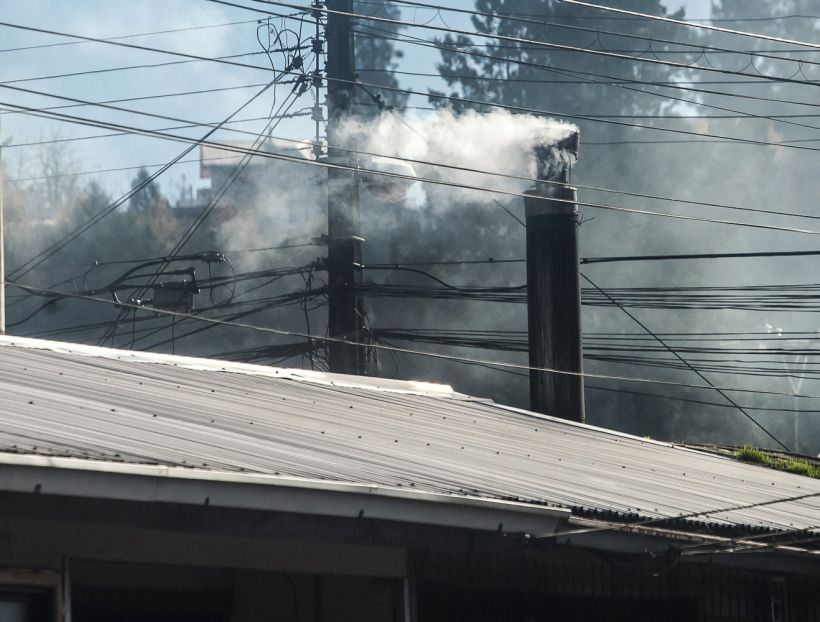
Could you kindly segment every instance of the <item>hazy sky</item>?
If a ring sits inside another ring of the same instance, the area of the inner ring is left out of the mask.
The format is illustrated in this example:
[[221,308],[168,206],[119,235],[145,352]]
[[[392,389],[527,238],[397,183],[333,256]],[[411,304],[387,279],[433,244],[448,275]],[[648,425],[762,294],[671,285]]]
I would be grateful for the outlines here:
[[[3,27],[0,48],[0,88],[0,102],[36,107],[67,105],[65,101],[9,87],[100,102],[212,89],[229,89],[214,92],[110,104],[184,120],[215,123],[223,119],[250,98],[260,85],[270,79],[264,56],[245,57],[239,61],[260,66],[260,70],[201,62],[97,72],[110,68],[167,63],[176,59],[167,55],[94,43],[77,43],[68,38]],[[109,37],[202,26],[220,26],[191,31],[130,38],[123,42],[206,56],[222,56],[258,51],[255,19],[257,14],[201,0],[84,0],[69,3],[58,0],[1,0],[0,21],[56,31],[100,37]],[[66,167],[74,172],[161,164],[180,152],[185,145],[150,138],[117,136],[60,143],[74,159]],[[10,114],[4,116],[3,133],[10,146],[3,154],[9,164],[9,183],[35,175],[38,147],[24,144],[46,140],[87,137],[107,133],[98,129]],[[84,106],[60,110],[65,113],[153,129],[179,126],[178,122]],[[196,162],[180,165],[162,179],[163,190],[175,197],[183,173],[189,182],[200,184]],[[415,50],[405,58],[402,70],[433,72],[437,54],[432,50]],[[135,170],[102,172],[96,177],[113,194],[126,190]],[[305,120],[289,120],[276,130],[277,134],[303,138],[311,136],[311,124]],[[239,115],[240,119],[266,116],[273,102],[268,94]],[[709,0],[689,0],[684,3],[691,18],[708,17]],[[264,122],[254,121],[232,126],[247,131],[258,131]],[[445,6],[473,7],[469,0],[446,0]],[[428,77],[416,83],[402,82],[423,89],[432,82]],[[419,10],[414,15],[421,22],[436,16]],[[303,97],[294,110],[313,105],[309,97]],[[193,138],[202,134],[203,129],[178,131]],[[17,48],[69,42],[64,45],[21,50]],[[220,139],[242,139],[242,134],[222,134]],[[289,91],[289,85],[278,92],[279,101]],[[96,71],[85,75],[63,76],[83,71]],[[448,24],[458,24],[458,17],[448,17]]]

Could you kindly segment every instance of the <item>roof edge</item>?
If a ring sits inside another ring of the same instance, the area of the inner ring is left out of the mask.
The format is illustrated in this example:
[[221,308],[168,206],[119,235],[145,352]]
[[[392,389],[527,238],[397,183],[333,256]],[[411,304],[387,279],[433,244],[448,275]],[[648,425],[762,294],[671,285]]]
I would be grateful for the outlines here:
[[457,392],[449,385],[417,381],[408,381],[348,375],[290,368],[282,368],[205,358],[139,351],[123,350],[96,346],[5,335],[0,335],[0,347],[16,347],[35,350],[46,350],[62,354],[174,366],[180,368],[202,371],[222,372],[289,380],[343,388],[352,388],[395,393],[464,399],[476,399]]
[[8,454],[0,454],[0,491],[161,503],[175,503],[335,516],[351,518],[368,518],[513,533],[523,533],[540,537],[553,534],[560,521],[570,518],[571,510],[502,499],[440,493],[388,486],[248,473],[242,473],[153,465],[141,465],[71,458]]

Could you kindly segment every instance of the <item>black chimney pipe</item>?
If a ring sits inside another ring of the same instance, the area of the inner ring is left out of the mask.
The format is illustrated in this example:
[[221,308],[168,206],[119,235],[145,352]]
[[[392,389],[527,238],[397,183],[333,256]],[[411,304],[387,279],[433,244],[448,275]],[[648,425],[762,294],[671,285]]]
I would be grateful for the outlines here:
[[[529,365],[534,368],[546,368],[578,373],[582,372],[582,339],[578,237],[579,217],[576,189],[569,186],[571,165],[577,156],[579,135],[575,132],[559,144],[536,149],[539,182],[526,195],[528,316],[529,342]],[[536,412],[580,422],[585,421],[583,378],[579,375],[530,370],[530,409]]]

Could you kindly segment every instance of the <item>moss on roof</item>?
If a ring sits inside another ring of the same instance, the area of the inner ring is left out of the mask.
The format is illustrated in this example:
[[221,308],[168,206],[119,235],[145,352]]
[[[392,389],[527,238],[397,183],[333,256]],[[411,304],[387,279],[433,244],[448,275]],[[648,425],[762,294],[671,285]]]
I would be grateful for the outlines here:
[[809,477],[820,479],[820,466],[805,459],[791,457],[774,454],[765,450],[746,445],[735,452],[735,457],[739,460],[764,465],[773,468]]

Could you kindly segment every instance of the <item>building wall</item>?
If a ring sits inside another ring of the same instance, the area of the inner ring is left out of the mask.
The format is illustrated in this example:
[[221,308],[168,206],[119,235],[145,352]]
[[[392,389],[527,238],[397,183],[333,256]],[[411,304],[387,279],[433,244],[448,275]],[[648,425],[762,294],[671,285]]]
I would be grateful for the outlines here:
[[778,570],[748,569],[687,561],[675,555],[649,561],[646,556],[599,554],[573,547],[545,547],[524,545],[495,553],[468,553],[436,550],[418,551],[410,564],[417,584],[419,622],[438,622],[465,616],[477,622],[500,619],[504,604],[516,603],[503,614],[509,622],[548,619],[547,612],[574,611],[573,620],[653,620],[752,621],[773,620],[772,603],[780,589],[785,596],[782,621],[820,622],[820,573],[785,567]]
[[[161,504],[105,502],[40,495],[0,494],[0,603],[5,590],[35,589],[54,597],[44,602],[60,603],[63,581],[67,576],[75,622],[257,622],[409,622],[405,617],[405,587],[410,594],[411,622],[529,622],[570,619],[576,622],[611,620],[820,621],[820,563],[764,553],[752,556],[744,567],[742,557],[723,557],[735,566],[721,565],[721,558],[615,554],[496,534],[363,519],[344,519]],[[772,615],[775,588],[782,590],[781,616]],[[33,618],[12,622],[42,622]]]

